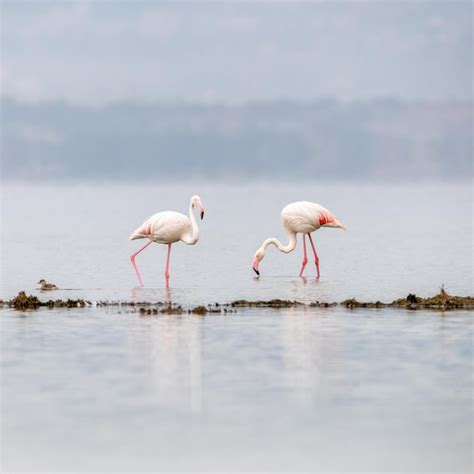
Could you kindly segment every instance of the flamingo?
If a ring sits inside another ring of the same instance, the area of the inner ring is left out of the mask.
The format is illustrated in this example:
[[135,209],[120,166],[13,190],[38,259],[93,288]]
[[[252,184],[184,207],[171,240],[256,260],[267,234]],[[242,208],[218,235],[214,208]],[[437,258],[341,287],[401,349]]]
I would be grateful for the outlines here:
[[171,245],[176,242],[181,241],[188,245],[194,245],[199,239],[199,230],[193,211],[196,206],[199,208],[201,220],[204,218],[204,208],[200,197],[195,195],[190,198],[189,213],[189,219],[186,215],[172,211],[168,211],[158,212],[149,218],[138,228],[131,235],[129,240],[135,240],[145,238],[151,240],[130,256],[130,260],[138,278],[140,284],[143,288],[143,282],[135,261],[137,255],[154,242],[168,245],[168,249],[164,275],[167,289],[169,286],[169,269],[171,249]]
[[300,232],[303,236],[303,241],[304,255],[299,276],[302,277],[305,268],[307,264],[306,236],[308,236],[313,251],[318,279],[320,277],[319,260],[312,238],[311,233],[322,227],[332,227],[345,229],[345,227],[331,212],[322,206],[316,203],[304,201],[289,204],[282,209],[281,216],[282,225],[289,234],[289,244],[283,245],[277,238],[269,238],[264,241],[262,245],[256,252],[252,263],[252,267],[256,274],[260,276],[259,267],[260,261],[264,258],[266,249],[269,245],[273,244],[282,252],[289,253],[295,249],[296,245],[296,234]]

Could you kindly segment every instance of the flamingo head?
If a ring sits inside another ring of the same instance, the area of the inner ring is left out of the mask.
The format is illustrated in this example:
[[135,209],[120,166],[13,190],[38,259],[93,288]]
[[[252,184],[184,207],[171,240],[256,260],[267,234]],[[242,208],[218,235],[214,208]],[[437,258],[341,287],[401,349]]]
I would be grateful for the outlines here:
[[260,275],[259,269],[259,265],[260,261],[264,258],[265,253],[263,248],[261,246],[256,252],[252,263],[252,267],[256,274],[259,275]]
[[200,212],[200,216],[201,220],[204,218],[204,214],[205,212],[204,207],[202,203],[201,199],[198,195],[194,195],[191,199],[191,205],[193,209],[197,206],[199,208]]

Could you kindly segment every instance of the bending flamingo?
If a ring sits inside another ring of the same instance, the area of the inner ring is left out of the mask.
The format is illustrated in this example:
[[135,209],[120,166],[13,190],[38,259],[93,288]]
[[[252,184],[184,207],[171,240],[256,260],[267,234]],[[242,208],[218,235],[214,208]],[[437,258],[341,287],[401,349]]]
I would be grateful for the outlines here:
[[294,250],[296,246],[296,234],[299,233],[303,234],[303,241],[304,255],[299,276],[302,276],[307,263],[306,236],[308,236],[313,251],[318,279],[320,277],[319,260],[312,238],[311,233],[322,227],[332,227],[345,229],[345,227],[331,212],[319,204],[305,201],[301,201],[286,205],[283,209],[281,215],[281,219],[283,226],[289,235],[289,244],[283,245],[277,238],[270,238],[265,240],[260,248],[256,251],[252,265],[254,271],[259,275],[259,263],[264,258],[267,247],[272,244],[284,253],[288,253]]
[[204,208],[199,196],[195,195],[190,199],[189,214],[189,218],[183,214],[172,211],[167,211],[156,213],[148,219],[138,228],[132,233],[129,240],[144,239],[142,238],[151,239],[148,243],[130,256],[130,260],[138,278],[140,285],[143,286],[143,282],[135,261],[137,255],[154,242],[168,245],[168,250],[165,269],[165,277],[166,287],[169,287],[169,269],[171,248],[171,244],[180,241],[188,245],[194,245],[199,239],[199,229],[193,211],[195,206],[199,207],[201,220],[204,218]]

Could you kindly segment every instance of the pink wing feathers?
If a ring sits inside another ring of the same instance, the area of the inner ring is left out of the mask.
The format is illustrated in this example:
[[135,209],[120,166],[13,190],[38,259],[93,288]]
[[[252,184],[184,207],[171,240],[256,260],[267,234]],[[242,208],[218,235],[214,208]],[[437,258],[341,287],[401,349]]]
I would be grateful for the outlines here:
[[149,238],[151,236],[152,232],[152,224],[151,219],[148,219],[139,227],[134,231],[132,233],[129,239],[129,240],[133,240],[145,238]]
[[332,227],[346,229],[346,227],[328,210],[320,206],[320,210],[319,208],[318,213],[319,225],[321,226],[328,227]]

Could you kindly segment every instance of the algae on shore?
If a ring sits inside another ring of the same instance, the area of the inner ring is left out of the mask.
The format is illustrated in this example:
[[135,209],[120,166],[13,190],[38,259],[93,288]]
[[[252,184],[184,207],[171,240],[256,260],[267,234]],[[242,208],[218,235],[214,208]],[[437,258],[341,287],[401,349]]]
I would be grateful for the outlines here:
[[229,305],[232,307],[258,307],[263,308],[261,307],[268,308],[287,308],[304,305],[304,303],[296,301],[285,300],[277,299],[267,301],[257,300],[258,301],[238,300],[234,301]]
[[56,308],[73,308],[84,307],[92,304],[91,302],[82,299],[52,300],[42,301],[33,295],[26,295],[25,291],[20,291],[16,297],[7,302],[7,306],[11,307],[17,310],[28,310],[37,309],[41,307]]
[[[225,314],[229,312],[235,312],[235,308],[265,308],[280,309],[301,307],[306,308],[328,308],[340,306],[350,309],[365,308],[402,308],[412,310],[424,309],[445,311],[458,310],[474,310],[474,297],[468,296],[455,296],[448,294],[442,287],[439,293],[431,297],[423,298],[411,293],[404,298],[400,298],[389,303],[384,303],[378,300],[374,302],[361,302],[353,298],[345,300],[339,303],[335,302],[324,302],[316,301],[309,304],[297,301],[276,299],[266,301],[260,300],[252,301],[241,299],[226,304],[200,305],[193,308],[185,309],[180,305],[169,303],[157,302],[97,301],[94,306],[101,307],[125,307],[138,308],[139,314],[172,314],[176,315],[185,314],[205,315],[210,314]],[[41,307],[52,308],[81,308],[94,305],[89,301],[81,299],[53,300],[42,301],[34,295],[26,295],[25,291],[20,291],[16,297],[8,301],[0,300],[0,307],[6,306],[21,311],[37,309]]]
[[454,296],[447,293],[442,286],[439,293],[433,296],[425,298],[419,297],[411,293],[404,298],[400,298],[395,300],[390,303],[383,303],[379,301],[373,302],[359,302],[354,298],[345,300],[339,303],[349,309],[360,308],[403,308],[413,310],[422,309],[441,310],[446,311],[459,309],[470,310],[474,310],[474,297],[468,296]]
[[349,309],[360,308],[383,308],[389,306],[385,303],[383,303],[379,301],[373,302],[360,302],[355,299],[356,298],[350,298],[352,299],[348,299],[341,302],[340,305],[345,307]]
[[390,307],[399,307],[411,309],[435,309],[444,310],[467,309],[471,310],[474,309],[474,297],[468,296],[454,296],[447,293],[443,286],[439,293],[433,296],[426,298],[417,297],[416,295],[410,294],[405,298],[398,299],[389,304]]
[[140,307],[139,311],[141,315],[156,315],[160,314],[167,315],[176,315],[189,314],[198,315],[202,316],[210,314],[225,314],[233,312],[232,310],[225,308],[220,308],[218,304],[213,307],[210,305],[206,307],[202,305],[186,310],[185,310],[179,305],[172,305],[170,304],[161,309],[153,308]]

